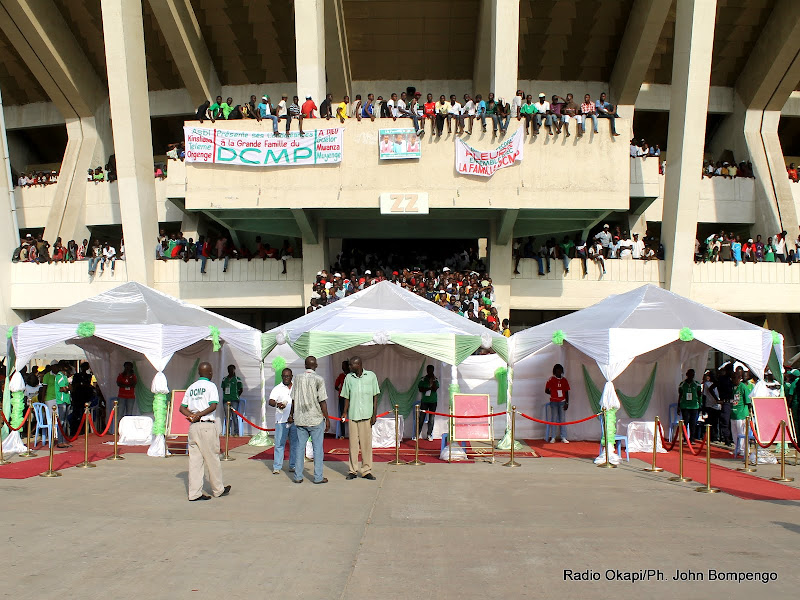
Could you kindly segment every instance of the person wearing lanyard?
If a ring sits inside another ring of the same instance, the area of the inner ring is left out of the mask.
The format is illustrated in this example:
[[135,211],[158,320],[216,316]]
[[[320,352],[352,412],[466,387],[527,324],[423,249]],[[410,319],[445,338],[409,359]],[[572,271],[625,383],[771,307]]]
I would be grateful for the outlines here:
[[123,372],[119,374],[117,378],[118,392],[118,397],[120,401],[120,419],[124,416],[132,415],[135,402],[135,387],[137,383],[137,378],[134,371],[132,362],[125,362]]
[[241,379],[235,374],[235,365],[228,365],[228,375],[222,380],[223,400],[224,404],[223,411],[227,416],[227,406],[230,402],[231,411],[230,415],[226,417],[228,420],[228,426],[231,431],[231,435],[236,436],[240,435],[238,428],[238,419],[233,412],[233,410],[238,410],[241,396],[243,391],[243,385]]
[[[553,368],[553,376],[546,382],[545,393],[550,396],[550,405],[555,414],[554,417],[554,422],[559,423],[565,423],[565,412],[568,408],[569,404],[569,393],[570,387],[567,379],[563,377],[564,369],[562,365],[556,364]],[[555,443],[556,431],[558,429],[563,443],[569,443],[567,437],[567,431],[565,425],[555,425],[553,428],[553,434],[548,443]]]
[[289,472],[295,471],[294,458],[298,443],[295,425],[288,422],[291,411],[292,400],[291,395],[293,374],[291,369],[285,367],[281,374],[282,382],[273,388],[269,396],[269,405],[275,407],[275,440],[273,470],[273,475],[281,472],[285,454],[285,444],[288,436],[290,445],[290,451]]
[[190,422],[188,437],[189,467],[188,501],[208,500],[212,497],[203,493],[204,470],[207,470],[213,497],[220,497],[229,494],[231,485],[224,486],[219,455],[219,436],[215,421],[215,412],[220,398],[216,385],[211,382],[213,375],[212,366],[207,362],[202,362],[198,368],[199,379],[186,390],[180,411]]
[[700,407],[700,400],[703,394],[702,389],[695,380],[695,370],[689,369],[686,373],[686,378],[679,386],[679,406],[680,412],[686,426],[691,441],[699,441],[702,436],[700,435],[697,420]]
[[345,479],[351,480],[357,478],[359,448],[361,452],[361,473],[363,478],[370,480],[376,480],[375,476],[371,474],[372,464],[372,427],[376,421],[377,407],[380,391],[377,378],[373,372],[363,369],[361,358],[355,355],[350,361],[351,373],[347,375],[341,394],[345,399],[345,403],[343,415],[350,421],[349,436],[349,472]]

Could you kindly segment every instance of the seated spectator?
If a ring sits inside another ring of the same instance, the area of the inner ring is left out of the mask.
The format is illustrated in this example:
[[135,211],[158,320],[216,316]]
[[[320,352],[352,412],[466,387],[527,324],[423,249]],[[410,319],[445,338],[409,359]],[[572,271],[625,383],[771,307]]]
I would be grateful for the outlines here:
[[615,137],[621,135],[616,131],[615,124],[615,119],[620,116],[616,113],[616,107],[607,101],[606,93],[601,93],[600,99],[595,102],[599,118],[606,118],[610,120],[611,135]]
[[305,135],[303,129],[303,116],[301,108],[298,104],[299,100],[298,96],[293,96],[292,102],[287,106],[287,114],[285,115],[286,123],[286,135],[288,136],[290,132],[291,122],[295,118],[298,122],[299,132],[301,137]]
[[447,115],[448,133],[451,133],[451,121],[455,121],[455,131],[456,135],[463,134],[464,130],[464,121],[462,113],[463,108],[462,104],[458,102],[455,94],[451,94],[449,103],[449,107]]
[[88,267],[88,273],[90,276],[94,276],[96,272],[97,265],[102,261],[102,248],[98,239],[94,239],[91,246],[90,251]]
[[529,136],[531,123],[533,120],[535,133],[539,133],[535,121],[535,116],[537,112],[536,105],[532,103],[532,97],[530,94],[526,96],[524,103],[520,107],[519,111],[521,116],[525,121],[525,134]]
[[59,236],[53,244],[52,259],[53,262],[64,262],[66,255],[66,249],[63,247],[62,242]]
[[521,114],[521,107],[524,101],[526,96],[522,90],[517,90],[515,95],[511,102],[510,109],[510,116],[517,119],[517,121],[520,121],[522,117]]
[[467,136],[472,134],[473,123],[477,112],[476,104],[469,94],[464,94],[463,98],[464,102],[462,108],[461,118],[462,126],[462,133],[464,132],[466,120],[469,119],[469,128],[466,132]]
[[602,276],[606,274],[604,253],[605,249],[603,248],[602,244],[599,240],[595,240],[589,247],[589,258],[601,267],[602,271]]
[[100,265],[101,273],[104,272],[105,264],[110,262],[111,271],[113,275],[115,270],[116,254],[116,249],[106,241],[103,246],[102,255],[102,260]]
[[273,135],[278,135],[278,117],[273,113],[273,109],[268,96],[263,95],[261,101],[257,107],[257,109],[261,119],[268,119],[272,121],[273,131]]
[[660,157],[661,153],[660,145],[656,144],[655,145],[650,147],[649,150],[649,156],[654,157]]
[[794,163],[792,161],[787,168],[787,173],[790,180],[795,183],[798,183],[799,179],[798,178],[798,171]]
[[550,108],[553,118],[553,122],[557,135],[561,133],[564,121],[563,120],[563,111],[566,104],[566,100],[558,95],[552,95],[550,104]]
[[321,104],[319,109],[320,113],[320,118],[324,118],[328,120],[334,116],[333,109],[332,94],[327,93],[325,99]]
[[580,107],[580,113],[583,119],[581,126],[581,133],[585,133],[585,126],[586,120],[591,119],[593,123],[593,130],[596,135],[598,132],[597,109],[595,104],[591,99],[590,94],[585,94],[583,102]]
[[104,173],[102,167],[98,167],[94,170],[93,179],[93,180],[96,184],[104,181]]
[[311,95],[307,95],[306,99],[301,108],[301,111],[303,118],[316,118],[314,111],[318,110],[317,106],[314,102]]
[[154,165],[154,178],[156,179],[163,180],[166,176],[162,168],[158,165]]
[[570,121],[574,120],[576,124],[575,129],[579,138],[583,135],[582,128],[582,121],[580,111],[580,107],[574,101],[573,94],[568,93],[566,97],[562,111],[562,120],[564,124],[565,132],[565,137],[570,137],[569,125]]
[[[202,124],[204,120],[209,119],[214,123],[214,116],[211,111],[211,102],[207,100],[198,106],[196,113],[196,119]],[[221,100],[221,98],[218,99]]]

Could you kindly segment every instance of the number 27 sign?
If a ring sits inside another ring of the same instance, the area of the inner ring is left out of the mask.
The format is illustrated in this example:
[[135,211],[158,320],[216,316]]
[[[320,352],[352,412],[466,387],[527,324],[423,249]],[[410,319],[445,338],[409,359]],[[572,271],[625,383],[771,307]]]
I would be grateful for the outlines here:
[[429,214],[428,193],[384,193],[380,195],[380,210],[381,214],[408,215]]

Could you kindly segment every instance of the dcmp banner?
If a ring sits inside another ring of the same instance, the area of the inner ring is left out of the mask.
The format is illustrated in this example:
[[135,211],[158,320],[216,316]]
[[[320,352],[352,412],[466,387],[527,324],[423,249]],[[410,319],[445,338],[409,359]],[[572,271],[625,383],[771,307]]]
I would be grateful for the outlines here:
[[271,133],[256,131],[233,131],[192,126],[185,126],[185,161],[198,163],[231,164],[258,167],[308,165],[340,163],[342,159],[343,128],[309,130],[302,138],[298,133],[291,133],[289,137],[282,136],[278,137]]
[[484,151],[477,150],[468,145],[459,138],[455,139],[456,155],[456,169],[460,174],[469,175],[475,175],[488,177],[492,175],[498,170],[510,166],[523,159],[523,141],[522,128],[519,128],[510,138],[494,150]]

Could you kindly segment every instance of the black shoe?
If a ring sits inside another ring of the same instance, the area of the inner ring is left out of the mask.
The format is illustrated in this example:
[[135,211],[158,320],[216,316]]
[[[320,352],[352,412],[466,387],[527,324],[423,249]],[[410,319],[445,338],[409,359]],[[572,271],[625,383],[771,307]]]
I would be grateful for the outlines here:
[[205,495],[201,495],[201,496],[194,499],[189,499],[189,501],[199,501],[210,500],[211,498],[211,496]]
[[293,483],[295,483],[299,484],[303,482],[303,479],[293,479]]
[[323,480],[317,481],[313,481],[314,484],[324,484],[328,482],[328,479],[326,478],[321,479]]
[[356,478],[357,476],[355,473],[349,472],[346,477],[347,480],[351,480]]
[[223,491],[220,495],[219,497],[221,497],[225,496],[229,494],[231,489],[231,485],[226,485],[228,486],[225,486]]
[[373,474],[369,473],[368,474],[363,476],[364,479],[373,480],[377,479],[376,478]]

